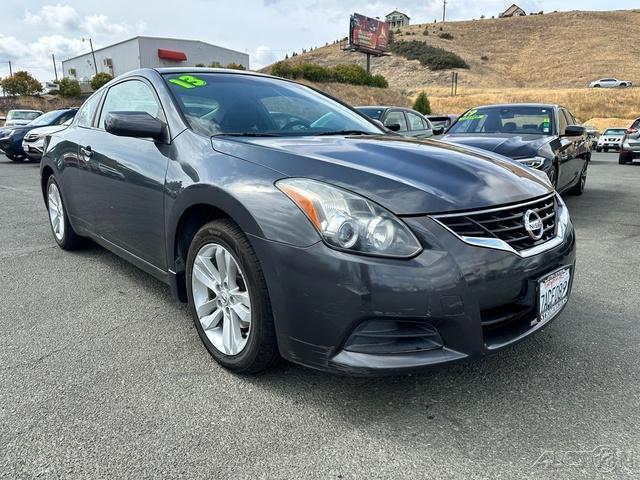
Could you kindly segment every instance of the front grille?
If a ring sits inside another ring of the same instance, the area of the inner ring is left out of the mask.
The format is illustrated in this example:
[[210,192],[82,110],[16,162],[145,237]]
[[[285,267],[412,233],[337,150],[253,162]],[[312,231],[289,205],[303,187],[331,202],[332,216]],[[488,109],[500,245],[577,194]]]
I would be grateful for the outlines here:
[[[518,205],[450,215],[436,216],[436,220],[461,237],[470,237],[494,239],[499,239],[505,242],[516,251],[522,251],[544,243],[555,236],[556,228],[556,202],[554,194],[541,199]],[[532,237],[525,228],[524,221],[524,215],[528,210],[532,210],[538,214],[543,222],[543,233],[541,238],[537,240]]]

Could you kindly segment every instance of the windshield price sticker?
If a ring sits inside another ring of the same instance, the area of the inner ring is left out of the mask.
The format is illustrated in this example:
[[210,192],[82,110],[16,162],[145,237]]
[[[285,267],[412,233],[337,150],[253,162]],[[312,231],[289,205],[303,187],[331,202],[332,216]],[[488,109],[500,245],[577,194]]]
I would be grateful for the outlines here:
[[187,75],[183,75],[175,79],[170,79],[169,82],[182,87],[190,89],[198,87],[205,86],[207,82],[195,76]]

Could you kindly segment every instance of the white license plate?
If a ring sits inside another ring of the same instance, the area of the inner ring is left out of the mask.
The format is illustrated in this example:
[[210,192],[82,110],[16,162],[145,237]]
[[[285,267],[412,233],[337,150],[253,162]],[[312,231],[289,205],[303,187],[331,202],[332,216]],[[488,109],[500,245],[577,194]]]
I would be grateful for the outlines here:
[[571,276],[571,272],[569,267],[567,267],[552,273],[538,281],[539,309],[538,321],[541,323],[547,322],[556,316],[567,302]]

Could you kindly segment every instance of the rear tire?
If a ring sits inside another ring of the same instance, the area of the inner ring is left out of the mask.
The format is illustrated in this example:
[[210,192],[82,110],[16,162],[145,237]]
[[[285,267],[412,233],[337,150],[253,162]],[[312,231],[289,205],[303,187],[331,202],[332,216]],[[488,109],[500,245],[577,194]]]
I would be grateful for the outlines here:
[[602,148],[600,147],[596,147],[596,152],[598,152],[598,153],[602,151]]
[[83,237],[77,235],[70,223],[66,208],[64,204],[60,190],[54,175],[52,175],[48,178],[46,193],[46,203],[53,235],[56,242],[62,249],[71,251],[79,249],[85,246],[88,240]]
[[[188,251],[186,279],[189,305],[198,334],[209,352],[221,366],[238,373],[255,374],[268,369],[278,360],[279,356],[274,322],[269,295],[260,263],[246,236],[236,224],[228,219],[206,223],[195,235]],[[233,271],[233,275],[227,273]]]

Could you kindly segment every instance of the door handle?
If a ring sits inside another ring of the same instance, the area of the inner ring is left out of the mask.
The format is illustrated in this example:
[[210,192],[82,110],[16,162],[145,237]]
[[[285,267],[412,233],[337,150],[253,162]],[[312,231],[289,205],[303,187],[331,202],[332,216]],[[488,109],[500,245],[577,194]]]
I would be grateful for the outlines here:
[[80,150],[83,156],[87,157],[91,157],[93,156],[93,152],[91,146],[87,146],[85,147],[81,147]]

